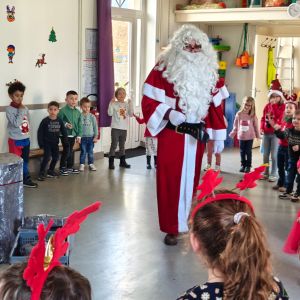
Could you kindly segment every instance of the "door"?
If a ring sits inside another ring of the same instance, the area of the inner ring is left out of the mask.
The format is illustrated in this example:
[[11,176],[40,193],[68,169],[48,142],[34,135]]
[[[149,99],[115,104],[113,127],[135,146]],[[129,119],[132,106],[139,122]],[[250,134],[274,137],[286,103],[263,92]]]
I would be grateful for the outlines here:
[[[252,92],[252,96],[255,100],[256,108],[256,113],[260,127],[260,121],[263,114],[263,107],[267,104],[268,98],[267,96],[269,88],[267,85],[267,74],[268,52],[268,48],[260,46],[261,44],[272,37],[268,36],[260,35],[256,35],[255,41],[255,45],[254,54],[255,52],[254,61],[253,77]],[[259,141],[255,140],[254,141],[253,147],[259,147]]]
[[[137,20],[123,19],[115,19],[112,21],[113,41],[113,48],[114,68],[115,82],[126,89],[128,99],[131,100],[134,112],[139,111],[140,102],[136,91],[139,84],[138,77],[139,79],[140,57],[140,53],[137,49],[139,45],[140,35],[139,23]],[[129,127],[127,133],[127,138],[125,146],[126,149],[137,148],[140,144],[139,125],[134,118],[130,118],[129,123]]]

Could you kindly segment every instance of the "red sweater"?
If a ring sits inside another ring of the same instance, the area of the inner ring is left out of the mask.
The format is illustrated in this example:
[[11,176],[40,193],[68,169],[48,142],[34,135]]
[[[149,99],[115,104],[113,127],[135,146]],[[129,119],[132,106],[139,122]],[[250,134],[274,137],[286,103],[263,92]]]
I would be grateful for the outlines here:
[[264,107],[263,114],[263,115],[261,119],[261,124],[260,128],[264,133],[265,134],[273,134],[274,132],[274,130],[272,126],[267,127],[267,115],[271,115],[269,116],[274,120],[275,124],[281,125],[282,123],[283,118],[284,114],[285,106],[284,104],[273,104],[269,103]]
[[[293,126],[291,119],[288,122],[284,117],[281,125],[281,130],[283,131],[287,128],[292,128]],[[286,139],[279,139],[279,145],[286,147],[288,147],[288,140]]]

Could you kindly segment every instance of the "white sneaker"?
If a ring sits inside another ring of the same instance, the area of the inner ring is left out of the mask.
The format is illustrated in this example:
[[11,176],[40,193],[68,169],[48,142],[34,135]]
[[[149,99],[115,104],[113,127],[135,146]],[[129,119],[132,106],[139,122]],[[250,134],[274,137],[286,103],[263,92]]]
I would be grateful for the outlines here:
[[275,176],[270,175],[268,179],[269,182],[275,182],[277,179],[277,177]]
[[211,165],[209,164],[207,164],[204,169],[204,171],[206,171],[210,169],[211,167]]
[[220,165],[215,165],[215,166],[214,170],[217,171],[221,171]]
[[80,164],[79,171],[82,172],[84,171],[84,166],[85,168],[84,164]]
[[92,171],[96,171],[97,169],[94,164],[90,164],[89,167],[90,170]]

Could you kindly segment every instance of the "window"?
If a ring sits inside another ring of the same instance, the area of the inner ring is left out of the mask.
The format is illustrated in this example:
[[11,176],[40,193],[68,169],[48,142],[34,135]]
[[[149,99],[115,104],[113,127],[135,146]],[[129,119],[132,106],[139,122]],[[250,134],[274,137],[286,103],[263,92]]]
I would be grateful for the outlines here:
[[142,9],[142,0],[112,0],[112,7],[123,8],[129,9],[140,10]]

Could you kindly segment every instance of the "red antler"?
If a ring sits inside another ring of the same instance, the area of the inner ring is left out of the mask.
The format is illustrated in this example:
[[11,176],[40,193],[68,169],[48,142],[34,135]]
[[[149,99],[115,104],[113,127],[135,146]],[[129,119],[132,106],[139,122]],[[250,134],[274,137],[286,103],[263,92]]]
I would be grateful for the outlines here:
[[40,224],[38,228],[38,236],[39,240],[37,245],[33,249],[30,255],[27,267],[24,272],[23,277],[32,291],[31,300],[39,300],[41,292],[48,275],[54,267],[61,265],[59,260],[67,251],[69,244],[66,239],[69,235],[77,232],[80,228],[80,224],[86,219],[89,214],[98,210],[101,206],[101,202],[95,202],[95,203],[87,207],[80,211],[76,211],[68,217],[64,226],[56,231],[53,238],[53,256],[49,265],[49,266],[44,267],[45,255],[45,238],[50,229],[53,224],[53,220],[49,221],[46,231],[43,224]]
[[257,186],[256,181],[261,178],[263,177],[262,172],[264,172],[266,168],[266,165],[262,165],[262,166],[255,168],[254,171],[253,171],[249,173],[245,173],[245,174],[242,181],[236,184],[236,188],[239,188],[241,191],[249,188],[253,188]]
[[223,178],[217,178],[220,172],[221,171],[215,171],[211,169],[209,169],[204,175],[202,178],[202,184],[197,187],[197,190],[201,190],[201,192],[198,196],[197,199],[200,200],[204,198],[206,196],[210,195],[214,190],[223,180]]

